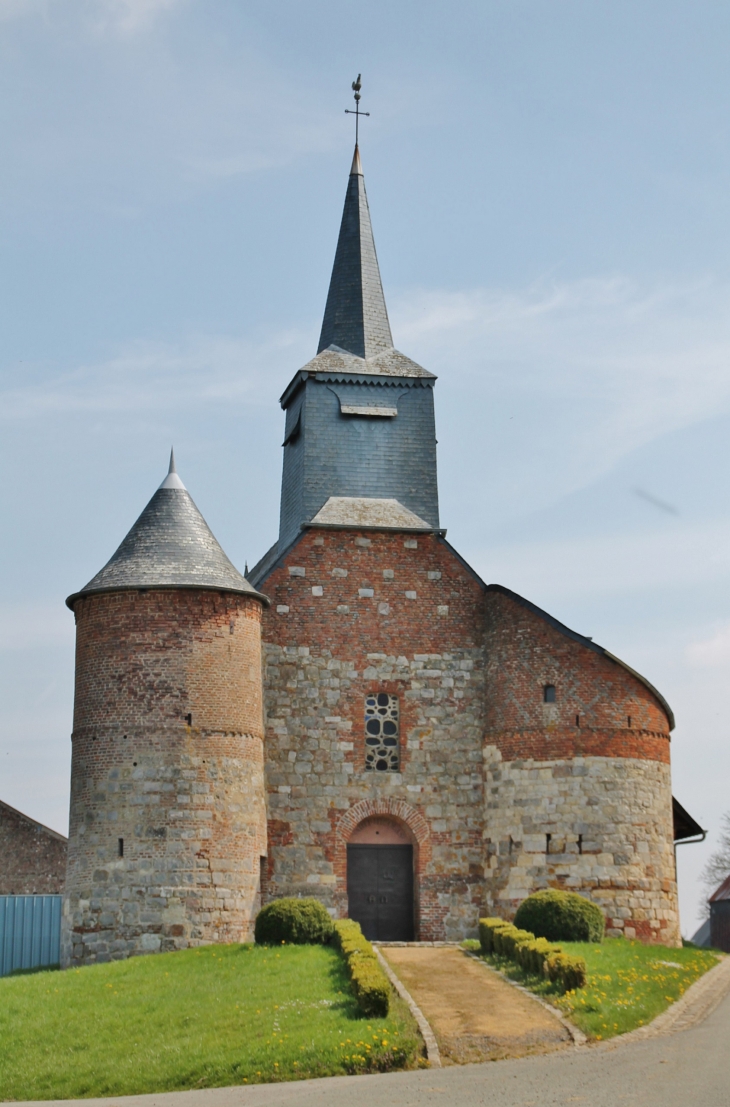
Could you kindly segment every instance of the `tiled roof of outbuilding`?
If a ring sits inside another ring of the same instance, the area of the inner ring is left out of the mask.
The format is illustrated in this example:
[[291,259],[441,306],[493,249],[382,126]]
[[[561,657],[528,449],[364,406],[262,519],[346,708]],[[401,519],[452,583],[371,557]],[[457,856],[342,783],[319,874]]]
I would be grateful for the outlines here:
[[66,603],[71,608],[79,597],[96,593],[153,588],[193,588],[251,594],[265,600],[232,564],[213,535],[178,475],[172,454],[167,476],[110,560],[80,591],[68,597]]

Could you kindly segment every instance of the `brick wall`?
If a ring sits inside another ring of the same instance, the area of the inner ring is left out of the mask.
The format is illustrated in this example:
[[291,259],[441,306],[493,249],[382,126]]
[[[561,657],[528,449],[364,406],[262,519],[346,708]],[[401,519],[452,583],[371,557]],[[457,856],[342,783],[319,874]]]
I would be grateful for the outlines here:
[[[316,894],[339,916],[347,912],[346,844],[363,820],[380,815],[399,821],[415,847],[417,932],[423,940],[472,935],[480,910],[511,915],[526,894],[549,885],[576,889],[596,900],[606,912],[610,932],[671,943],[679,939],[672,836],[668,717],[661,703],[638,677],[504,590],[483,587],[446,544],[436,536],[311,529],[261,585],[273,602],[264,619],[266,758],[269,822],[269,895]],[[400,773],[365,772],[364,696],[378,690],[400,698],[402,762]],[[546,684],[556,687],[555,703],[543,702]]]
[[[544,886],[563,886],[590,896],[604,908],[610,933],[669,943],[680,941],[674,864],[668,718],[660,702],[638,678],[605,655],[575,640],[519,600],[492,588],[486,592],[487,726],[485,735],[486,803],[485,847],[489,868],[487,894],[490,910],[509,916],[526,895]],[[547,684],[555,686],[555,703],[545,703],[542,691]]]
[[62,894],[66,867],[67,841],[65,837],[35,821],[0,801],[0,895],[39,895]]
[[251,597],[198,590],[153,590],[89,596],[76,602],[77,642],[68,874],[62,957],[65,964],[122,957],[135,953],[179,948],[205,941],[248,940],[259,901],[259,859],[266,851],[263,773],[260,624],[261,604]]
[[[377,814],[401,823],[415,847],[417,933],[422,940],[473,934],[483,898],[483,782],[484,674],[482,585],[435,535],[311,529],[260,586],[273,602],[264,616],[266,755],[270,847],[268,894],[315,894],[339,916],[347,913],[346,844],[361,821]],[[401,772],[365,771],[365,695],[384,690],[400,697]]]

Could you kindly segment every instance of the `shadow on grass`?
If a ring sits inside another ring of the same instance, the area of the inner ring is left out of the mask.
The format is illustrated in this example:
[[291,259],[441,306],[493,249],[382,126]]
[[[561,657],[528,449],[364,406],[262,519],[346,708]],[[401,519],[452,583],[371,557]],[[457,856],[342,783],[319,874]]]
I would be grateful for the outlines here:
[[341,1011],[345,1017],[354,1021],[360,1021],[366,1018],[359,1006],[351,988],[351,984],[344,956],[334,946],[326,947],[331,954],[331,958],[328,973],[333,990],[337,995],[337,1000],[333,1002],[333,1007]]
[[50,964],[48,965],[36,966],[29,968],[21,968],[13,970],[3,975],[6,977],[12,977],[34,975],[39,973],[60,971],[60,964]]

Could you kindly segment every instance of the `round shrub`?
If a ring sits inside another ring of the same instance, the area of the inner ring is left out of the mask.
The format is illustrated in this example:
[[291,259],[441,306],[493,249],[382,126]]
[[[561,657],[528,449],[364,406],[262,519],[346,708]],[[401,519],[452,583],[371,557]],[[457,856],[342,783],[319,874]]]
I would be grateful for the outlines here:
[[313,898],[282,898],[272,902],[261,909],[255,921],[255,940],[257,944],[281,944],[282,942],[296,944],[320,944],[329,941],[333,933],[333,925],[332,920],[321,902]]
[[549,941],[584,941],[599,942],[603,939],[605,922],[601,909],[589,900],[575,893],[552,889],[547,889],[528,896],[519,907],[514,917],[514,926],[531,931],[535,936],[545,938]]

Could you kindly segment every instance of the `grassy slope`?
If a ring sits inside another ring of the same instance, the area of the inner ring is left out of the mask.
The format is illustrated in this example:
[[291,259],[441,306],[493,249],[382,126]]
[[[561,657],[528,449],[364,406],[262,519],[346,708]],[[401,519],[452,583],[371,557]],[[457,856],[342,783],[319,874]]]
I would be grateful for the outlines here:
[[554,988],[542,978],[526,976],[521,970],[503,958],[489,957],[485,959],[558,1007],[577,1026],[592,1039],[601,1040],[626,1032],[651,1021],[684,993],[687,987],[717,963],[717,956],[710,951],[688,948],[672,948],[656,945],[648,946],[638,942],[608,938],[600,944],[559,942],[564,952],[582,956],[586,962],[588,978],[586,987],[562,996],[555,994]]
[[326,946],[252,947],[248,946],[211,946],[67,971],[0,978],[0,1100],[106,1096],[282,1080],[388,1069],[416,1064],[421,1044],[410,1013],[396,998],[388,1020],[362,1019],[352,998],[340,954]]

